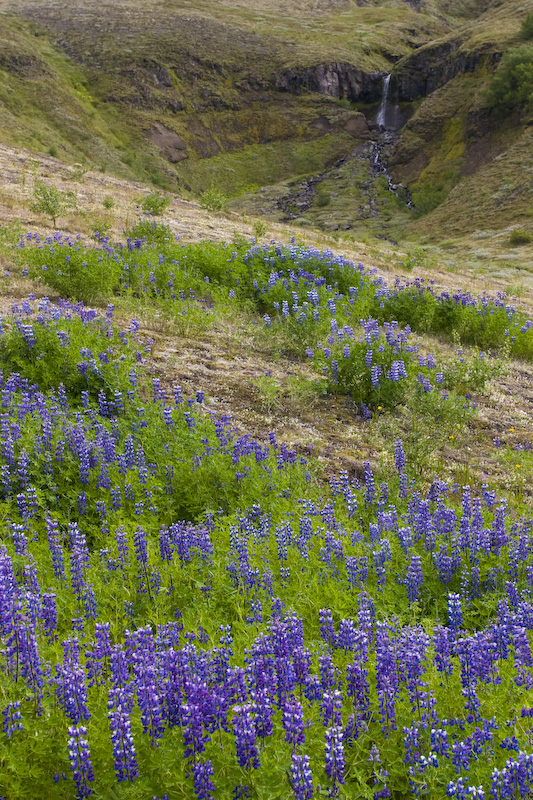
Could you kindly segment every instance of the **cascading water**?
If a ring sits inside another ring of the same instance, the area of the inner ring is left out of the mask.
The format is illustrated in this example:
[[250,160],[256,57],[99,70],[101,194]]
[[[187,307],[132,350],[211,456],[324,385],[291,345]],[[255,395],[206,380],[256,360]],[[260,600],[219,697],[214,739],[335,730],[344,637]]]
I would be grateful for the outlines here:
[[380,105],[376,119],[376,123],[380,126],[385,127],[386,117],[386,113],[388,94],[391,75],[390,73],[384,77],[383,83],[381,104]]
[[408,190],[400,183],[395,183],[392,176],[388,171],[386,153],[395,143],[398,137],[396,131],[399,126],[399,110],[396,104],[392,109],[388,99],[391,75],[389,72],[383,79],[381,103],[375,120],[376,124],[381,128],[381,132],[376,136],[371,153],[371,169],[374,175],[382,175],[386,177],[389,190],[405,202],[408,207],[412,207],[412,202]]
[[382,175],[387,179],[388,189],[406,204],[410,208],[414,207],[408,189],[400,183],[396,183],[387,168],[387,161],[384,153],[392,147],[397,139],[397,134],[391,130],[381,131],[373,145],[370,159],[371,161],[371,170],[375,176]]

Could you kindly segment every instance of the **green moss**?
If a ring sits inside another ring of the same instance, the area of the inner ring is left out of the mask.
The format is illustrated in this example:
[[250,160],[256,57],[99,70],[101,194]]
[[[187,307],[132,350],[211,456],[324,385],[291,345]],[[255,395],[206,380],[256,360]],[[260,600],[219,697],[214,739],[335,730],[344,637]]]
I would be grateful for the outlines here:
[[276,183],[284,178],[308,175],[319,172],[347,153],[353,145],[353,140],[347,133],[335,137],[328,134],[320,138],[307,141],[293,140],[253,145],[233,153],[225,153],[212,158],[182,163],[179,168],[180,177],[189,184],[195,193],[200,194],[208,189],[213,185],[229,197],[237,197],[253,182],[263,185]]

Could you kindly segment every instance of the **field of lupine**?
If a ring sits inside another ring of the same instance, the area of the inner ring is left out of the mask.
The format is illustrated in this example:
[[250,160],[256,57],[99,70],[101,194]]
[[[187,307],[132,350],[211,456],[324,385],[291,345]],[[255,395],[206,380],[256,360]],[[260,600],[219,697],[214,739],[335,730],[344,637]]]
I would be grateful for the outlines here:
[[[475,394],[500,370],[502,355],[533,361],[533,323],[502,296],[443,293],[421,279],[389,286],[370,269],[302,245],[180,244],[160,225],[146,221],[123,244],[100,240],[90,247],[64,237],[22,236],[16,252],[21,269],[63,299],[26,299],[3,318],[1,331],[0,506],[3,521],[0,548],[1,721],[0,796],[5,800],[24,798],[199,798],[270,800],[277,798],[521,798],[533,793],[533,524],[525,504],[512,504],[488,486],[460,486],[435,477],[431,485],[419,482],[399,439],[388,444],[395,469],[378,471],[367,461],[360,479],[343,471],[324,481],[318,465],[287,447],[272,430],[266,443],[236,432],[230,417],[217,417],[206,403],[201,385],[192,397],[149,374],[149,347],[135,318],[125,327],[115,320],[115,305],[123,295],[189,320],[199,332],[213,314],[254,314],[264,333],[285,355],[312,363],[324,391],[351,395],[365,426],[381,408],[415,407],[437,426],[447,419],[475,415]],[[442,359],[421,348],[413,332],[449,337],[455,355]]]

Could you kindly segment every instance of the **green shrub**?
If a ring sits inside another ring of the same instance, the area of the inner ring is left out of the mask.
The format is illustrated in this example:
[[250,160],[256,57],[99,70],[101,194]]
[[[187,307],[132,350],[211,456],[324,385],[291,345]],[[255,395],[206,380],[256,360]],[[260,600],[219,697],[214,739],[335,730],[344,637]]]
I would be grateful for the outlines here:
[[521,45],[520,47],[511,49],[505,53],[492,79],[487,98],[490,106],[498,116],[502,117],[517,109],[530,104],[533,97],[533,47],[529,45]]
[[107,195],[103,198],[102,203],[103,207],[107,210],[111,210],[114,207],[115,203],[114,199],[111,196]]
[[163,244],[174,240],[174,236],[169,226],[161,223],[158,223],[154,220],[141,220],[131,228],[124,231],[125,238],[136,239],[144,239],[147,244]]
[[112,226],[110,219],[100,218],[98,219],[94,219],[90,226],[91,231],[95,236],[102,237],[106,236]]
[[445,193],[442,186],[436,186],[432,184],[424,184],[417,187],[413,187],[412,195],[412,199],[416,212],[421,215],[425,215],[433,210],[445,200]]
[[171,197],[153,191],[152,193],[143,198],[140,205],[144,213],[154,216],[158,216],[162,215],[171,203]]
[[39,180],[35,184],[33,191],[33,200],[29,208],[34,212],[44,214],[50,218],[54,227],[55,227],[59,217],[65,214],[67,210],[76,207],[76,197],[74,192],[62,192],[54,186]]
[[216,212],[223,209],[227,200],[226,196],[219,190],[213,187],[201,194],[200,201],[201,208],[211,212]]
[[82,248],[81,245],[75,246],[67,239],[59,238],[47,247],[26,246],[21,251],[21,260],[28,265],[30,277],[41,280],[56,291],[61,297],[78,300],[89,303],[113,293],[119,282],[122,267],[120,262],[113,259],[112,254],[100,247]]
[[268,226],[262,220],[258,220],[254,222],[253,229],[256,240],[261,238],[266,234],[268,230]]
[[531,243],[533,240],[533,236],[530,232],[520,229],[516,229],[512,231],[509,239],[509,243],[513,246],[519,246]]
[[113,306],[108,307],[107,317],[98,317],[94,311],[87,310],[63,301],[57,307],[46,299],[39,302],[39,315],[35,315],[35,309],[26,305],[32,316],[18,316],[12,321],[8,318],[8,326],[0,337],[0,367],[6,372],[19,374],[31,384],[37,384],[41,391],[47,391],[63,384],[66,390],[77,402],[84,390],[96,401],[100,391],[104,391],[107,397],[111,397],[115,389],[129,389],[129,372],[137,363],[138,346],[111,324]]
[[[396,323],[379,326],[375,319],[361,320],[361,327],[356,333],[346,326],[342,331],[341,339],[320,349],[317,354],[317,362],[328,377],[328,390],[351,395],[358,407],[371,409],[392,408],[405,401],[416,381],[420,381],[421,391],[430,392],[436,390],[435,379],[437,368],[432,360],[427,367],[425,359],[420,362],[407,342],[408,336]],[[426,380],[425,387],[421,380]]]
[[523,39],[529,39],[533,38],[533,12],[530,12],[522,22],[520,32]]
[[76,163],[72,172],[71,177],[72,180],[82,182],[86,173],[88,172],[88,165],[81,163]]
[[331,201],[331,196],[329,192],[323,187],[319,187],[317,190],[316,199],[316,205],[319,207],[325,207],[329,205]]

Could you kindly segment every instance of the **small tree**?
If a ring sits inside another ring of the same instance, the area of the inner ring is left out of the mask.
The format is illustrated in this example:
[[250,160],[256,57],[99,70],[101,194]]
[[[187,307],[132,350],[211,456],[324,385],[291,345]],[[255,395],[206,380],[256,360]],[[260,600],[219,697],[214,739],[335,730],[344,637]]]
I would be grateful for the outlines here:
[[530,12],[525,18],[522,22],[521,29],[520,33],[523,39],[529,39],[533,38],[533,12]]
[[76,197],[74,191],[62,192],[55,187],[42,181],[37,181],[34,186],[33,193],[33,201],[29,209],[36,213],[42,213],[48,216],[51,220],[54,227],[56,227],[57,219],[65,213],[68,209],[76,207]]
[[143,212],[154,216],[158,216],[163,214],[171,202],[171,197],[155,192],[153,192],[143,198],[140,204]]
[[212,187],[202,194],[199,201],[201,208],[211,212],[219,211],[223,209],[227,200],[226,196],[219,190],[216,188]]

